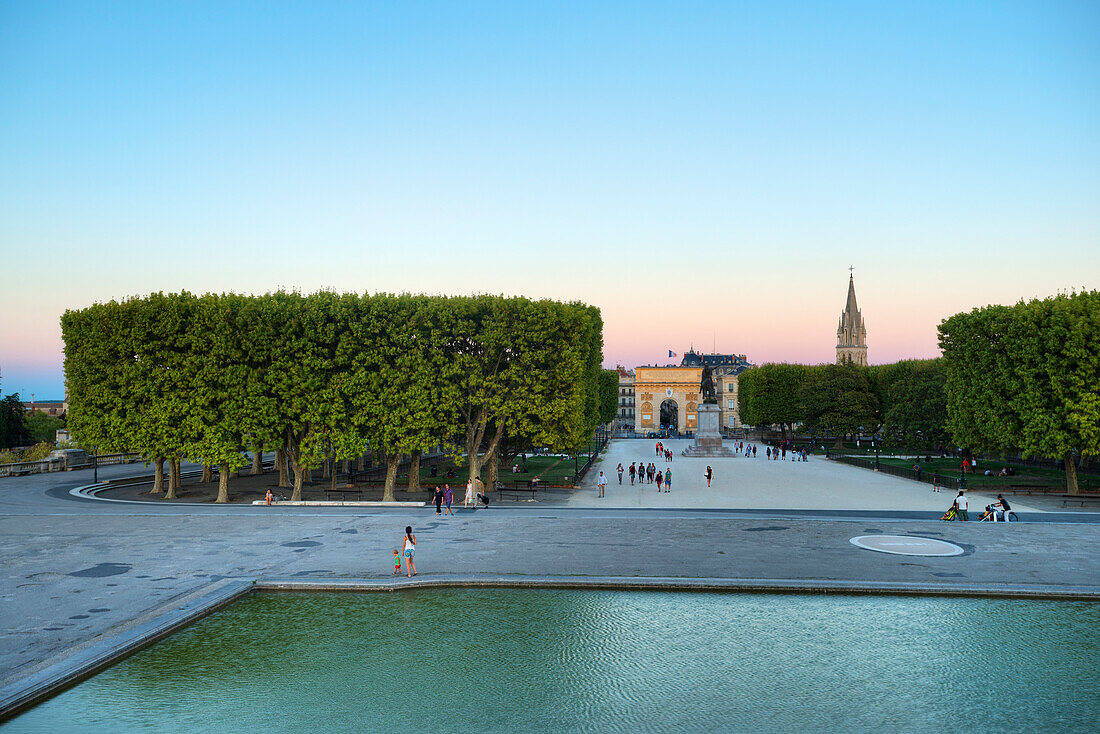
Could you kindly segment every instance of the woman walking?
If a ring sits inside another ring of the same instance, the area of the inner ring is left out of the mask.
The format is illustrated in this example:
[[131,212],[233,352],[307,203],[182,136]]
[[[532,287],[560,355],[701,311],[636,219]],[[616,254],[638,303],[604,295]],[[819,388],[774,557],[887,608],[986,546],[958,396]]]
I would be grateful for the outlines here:
[[444,492],[441,487],[437,486],[435,490],[434,498],[434,502],[436,509],[436,514],[441,516],[442,512],[441,509],[442,505]]
[[656,479],[657,491],[659,494],[662,490],[662,485],[663,477],[661,472],[657,470],[656,475]]
[[708,488],[712,485],[711,484],[713,474],[711,466],[707,465],[705,475],[706,479]]
[[466,492],[464,498],[464,508],[469,507],[476,509],[476,499],[472,480],[467,482]]
[[665,491],[666,493],[671,491],[672,477],[672,473],[670,468],[665,471]]
[[619,485],[622,485],[623,475],[624,471],[623,464],[619,463],[617,468],[617,472]]
[[415,548],[417,543],[415,536],[410,525],[405,528],[405,535],[403,539],[403,556],[405,560],[406,571],[409,578],[417,574],[414,559]]
[[452,508],[453,496],[453,491],[448,484],[445,486],[443,499],[446,506],[446,514],[454,515]]

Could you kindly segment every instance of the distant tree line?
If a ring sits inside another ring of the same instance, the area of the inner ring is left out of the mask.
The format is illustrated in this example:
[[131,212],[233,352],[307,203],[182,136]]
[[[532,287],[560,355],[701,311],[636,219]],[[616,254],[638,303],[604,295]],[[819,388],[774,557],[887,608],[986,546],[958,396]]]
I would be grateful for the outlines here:
[[845,434],[872,433],[897,446],[931,450],[944,443],[970,450],[1064,459],[1069,494],[1078,493],[1075,461],[1100,454],[1100,292],[1092,291],[1005,306],[991,306],[946,318],[939,328],[942,357],[866,367],[848,363],[819,365],[765,364],[742,373],[737,384],[740,421],[749,426],[778,426],[785,436],[797,426],[804,432],[832,436],[838,444]]
[[739,416],[746,425],[779,427],[785,437],[797,426],[803,432],[832,437],[838,446],[845,436],[861,433],[877,434],[896,445],[932,450],[950,439],[946,430],[946,403],[943,388],[946,377],[944,359],[908,360],[892,364],[866,367],[850,363],[811,365],[779,363],[762,365],[740,374],[738,385]]
[[259,452],[275,450],[281,473],[288,461],[293,475],[293,499],[300,499],[306,472],[324,462],[356,458],[369,449],[386,461],[385,501],[393,501],[397,471],[403,455],[414,456],[439,445],[467,460],[471,479],[479,476],[483,464],[501,455],[502,443],[572,449],[589,437],[600,418],[602,319],[598,309],[584,304],[490,296],[459,297],[278,292],[261,296],[194,294],[183,292],[99,304],[62,315],[70,429],[83,445],[115,451],[138,451],[156,465],[154,492],[163,492],[163,464],[169,464],[167,497],[173,498],[179,483],[179,463],[185,459],[220,467],[219,503],[228,501],[229,474],[249,464],[242,451],[253,451],[253,472],[259,472]]

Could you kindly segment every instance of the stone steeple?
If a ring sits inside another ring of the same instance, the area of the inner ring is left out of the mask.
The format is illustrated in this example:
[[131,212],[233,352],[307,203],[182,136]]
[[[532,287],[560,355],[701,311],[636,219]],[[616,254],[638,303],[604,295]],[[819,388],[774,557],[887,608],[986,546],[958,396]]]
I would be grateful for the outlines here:
[[837,363],[852,362],[859,365],[867,366],[867,339],[866,328],[857,304],[854,286],[854,277],[850,275],[849,286],[845,308],[840,317],[837,333]]

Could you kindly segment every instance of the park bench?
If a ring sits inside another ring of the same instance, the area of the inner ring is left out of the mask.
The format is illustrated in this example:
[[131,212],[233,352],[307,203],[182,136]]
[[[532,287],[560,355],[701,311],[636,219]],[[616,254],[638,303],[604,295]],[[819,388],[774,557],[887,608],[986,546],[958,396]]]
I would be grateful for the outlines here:
[[1100,501],[1100,495],[1081,495],[1077,496],[1067,496],[1063,497],[1063,507],[1067,507],[1069,503],[1076,503],[1082,506],[1087,502],[1095,502]]
[[361,500],[362,491],[360,487],[342,487],[332,488],[330,487],[325,489],[327,499],[332,502],[332,495],[338,495],[341,500],[345,498],[340,495],[347,495],[354,494],[356,499],[357,500]]
[[533,499],[540,485],[531,481],[525,482],[497,482],[497,491],[503,497],[504,492],[522,493],[527,492]]

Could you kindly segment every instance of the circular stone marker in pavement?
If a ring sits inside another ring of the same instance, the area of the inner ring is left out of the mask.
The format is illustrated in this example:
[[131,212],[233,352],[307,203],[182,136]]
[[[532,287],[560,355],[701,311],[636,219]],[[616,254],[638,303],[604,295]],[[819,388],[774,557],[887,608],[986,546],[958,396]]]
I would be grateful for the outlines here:
[[954,544],[945,541],[928,538],[913,536],[879,535],[867,535],[851,538],[850,542],[858,547],[869,550],[893,554],[916,556],[954,556],[964,553],[964,549]]

